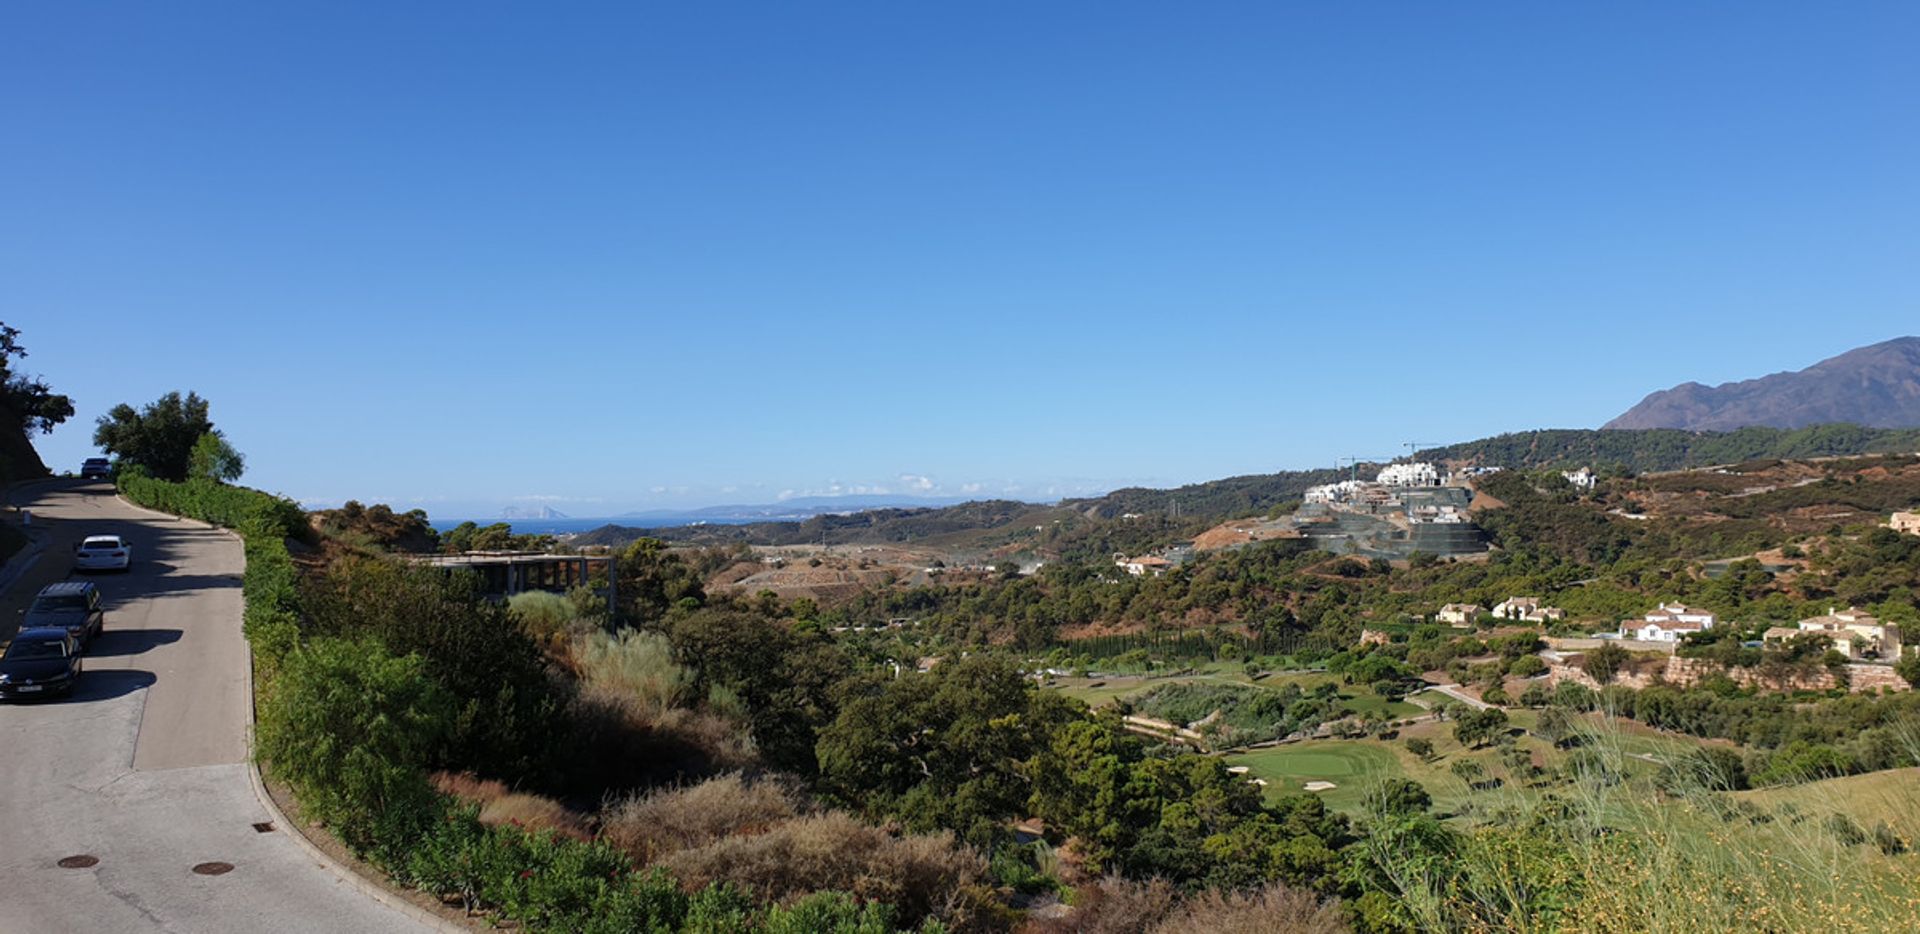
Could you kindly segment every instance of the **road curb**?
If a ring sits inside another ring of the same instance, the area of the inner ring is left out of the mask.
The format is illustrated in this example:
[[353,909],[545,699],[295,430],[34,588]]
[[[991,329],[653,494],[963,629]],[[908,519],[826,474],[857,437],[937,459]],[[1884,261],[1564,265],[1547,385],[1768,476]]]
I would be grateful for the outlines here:
[[[245,685],[247,717],[245,739],[247,752],[246,773],[254,794],[275,825],[324,870],[362,895],[382,904],[433,930],[453,934],[469,934],[471,927],[455,924],[396,895],[383,886],[340,862],[309,839],[303,828],[285,814],[267,790],[255,755],[256,703],[253,651],[248,642]],[[225,530],[239,540],[237,533]]]
[[[362,895],[382,904],[433,930],[453,934],[469,934],[472,928],[455,924],[404,899],[341,863],[310,840],[300,826],[283,812],[266,789],[256,760],[252,757],[253,723],[250,716],[247,733],[249,756],[246,770],[253,792],[276,826],[281,830],[323,869]],[[248,682],[249,704],[252,697],[252,677],[249,673]]]
[[[267,790],[255,756],[256,703],[253,651],[248,642],[245,685],[247,718],[245,728],[246,768],[249,784],[256,798],[278,829],[282,831],[322,869],[360,894],[385,906],[432,930],[454,934],[469,934],[471,928],[455,924],[400,897],[336,859],[313,842],[299,825],[285,814]],[[117,493],[115,498],[132,509],[225,534],[244,544],[244,538],[231,529],[142,506]]]

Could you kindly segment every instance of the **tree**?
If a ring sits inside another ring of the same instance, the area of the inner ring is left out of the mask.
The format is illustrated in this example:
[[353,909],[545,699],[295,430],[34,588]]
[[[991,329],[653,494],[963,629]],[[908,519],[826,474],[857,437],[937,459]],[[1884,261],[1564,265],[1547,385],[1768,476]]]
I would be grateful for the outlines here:
[[1478,761],[1463,758],[1453,762],[1450,769],[1455,776],[1470,786],[1474,785],[1485,773],[1484,767]]
[[1434,751],[1431,741],[1418,737],[1406,739],[1406,746],[1409,751],[1424,760],[1430,760]]
[[20,419],[22,434],[47,433],[73,415],[74,409],[71,399],[64,395],[54,394],[41,379],[14,372],[12,365],[14,360],[28,355],[26,350],[17,343],[19,330],[0,322],[0,403],[10,416]]
[[1430,808],[1432,801],[1428,792],[1418,783],[1409,779],[1389,779],[1370,792],[1365,799],[1365,807],[1377,817],[1403,818],[1422,814]]
[[1555,707],[1542,710],[1538,718],[1533,733],[1555,746],[1560,746],[1574,735],[1574,725],[1570,716],[1565,710]]
[[225,438],[222,432],[216,430],[205,433],[195,442],[190,455],[190,476],[229,484],[238,479],[245,472],[244,458]]
[[1456,740],[1471,748],[1479,746],[1503,732],[1508,725],[1509,719],[1505,712],[1497,708],[1476,711],[1462,716],[1455,723],[1454,733]]
[[[1025,763],[1046,748],[1053,731],[1074,716],[1070,701],[1053,692],[1036,690],[1011,661],[997,656],[975,655],[943,663],[931,673],[869,683],[869,693],[845,702],[835,720],[819,733],[817,752],[823,783],[842,799],[862,805],[871,814],[898,817],[912,830],[952,829],[979,845],[1004,837],[1006,820],[1026,810],[1032,792]],[[1215,759],[1207,764],[1225,768]]]
[[620,614],[625,621],[637,625],[655,624],[671,609],[679,605],[699,606],[705,602],[705,593],[698,573],[660,539],[642,537],[629,545],[618,561]]
[[171,392],[138,411],[123,402],[98,419],[93,441],[97,446],[127,463],[136,465],[157,479],[180,481],[188,478],[192,465],[194,449],[201,437],[215,431],[208,414],[208,402],[190,391],[184,398],[177,392]]
[[1582,670],[1603,686],[1609,683],[1630,658],[1630,653],[1616,644],[1608,643],[1586,653],[1581,662]]

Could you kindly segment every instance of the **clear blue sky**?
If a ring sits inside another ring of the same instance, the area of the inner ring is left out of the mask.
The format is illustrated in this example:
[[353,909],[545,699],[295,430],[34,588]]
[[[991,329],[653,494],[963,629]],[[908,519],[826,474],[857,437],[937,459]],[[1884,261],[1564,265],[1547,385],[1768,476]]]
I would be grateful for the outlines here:
[[829,4],[17,3],[0,14],[0,319],[23,330],[30,368],[76,398],[81,414],[39,446],[56,467],[89,455],[93,419],[113,404],[193,388],[249,460],[248,482],[310,501],[385,500],[450,516],[546,502],[575,516],[853,488],[1051,495],[1139,482],[1167,485],[1538,427],[1596,426],[1659,387],[1761,376],[1920,327],[1920,4],[1901,3],[1104,3]]

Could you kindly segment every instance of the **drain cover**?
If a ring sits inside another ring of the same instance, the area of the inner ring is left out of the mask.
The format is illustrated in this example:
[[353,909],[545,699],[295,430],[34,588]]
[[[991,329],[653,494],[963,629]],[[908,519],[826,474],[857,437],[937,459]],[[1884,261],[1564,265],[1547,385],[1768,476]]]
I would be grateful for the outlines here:
[[57,865],[62,868],[73,869],[81,869],[95,867],[100,862],[96,856],[82,854],[65,857],[57,861]]
[[266,833],[273,832],[275,828],[272,822],[259,822],[251,824],[253,830],[258,833]]
[[229,863],[221,861],[209,861],[193,866],[191,871],[197,874],[209,876],[215,876],[224,874],[233,870],[234,866]]

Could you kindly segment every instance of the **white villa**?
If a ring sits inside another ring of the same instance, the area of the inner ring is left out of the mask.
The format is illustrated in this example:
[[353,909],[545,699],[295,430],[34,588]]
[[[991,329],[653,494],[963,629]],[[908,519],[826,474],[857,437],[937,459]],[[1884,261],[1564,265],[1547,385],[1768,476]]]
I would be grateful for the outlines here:
[[1149,555],[1131,558],[1117,555],[1114,563],[1132,576],[1161,576],[1172,566],[1172,562],[1159,556]]
[[1889,524],[1894,531],[1910,534],[1920,534],[1920,512],[1893,512]]
[[1642,620],[1629,620],[1621,624],[1619,634],[1621,638],[1653,642],[1676,642],[1686,634],[1712,629],[1717,622],[1717,617],[1710,612],[1689,608],[1682,604],[1663,604],[1654,611],[1648,612]]
[[1577,470],[1562,472],[1562,476],[1575,488],[1585,491],[1590,491],[1594,489],[1597,483],[1597,476],[1587,467],[1582,467]]
[[1502,619],[1537,623],[1559,620],[1565,618],[1565,612],[1558,608],[1542,606],[1539,597],[1511,597],[1494,606],[1491,612],[1494,616]]
[[1483,610],[1478,604],[1451,603],[1443,606],[1435,616],[1436,621],[1457,627],[1470,627]]
[[1885,660],[1898,660],[1903,649],[1899,625],[1886,623],[1862,611],[1852,608],[1843,611],[1830,608],[1825,615],[1802,620],[1794,627],[1774,627],[1767,630],[1763,637],[1766,642],[1780,642],[1809,632],[1825,636],[1835,649],[1850,659],[1859,659],[1869,656]]

